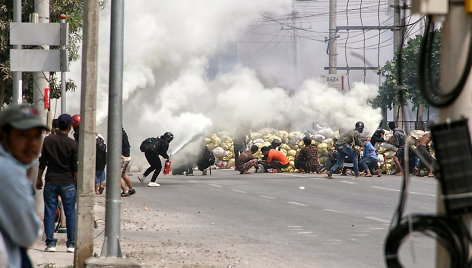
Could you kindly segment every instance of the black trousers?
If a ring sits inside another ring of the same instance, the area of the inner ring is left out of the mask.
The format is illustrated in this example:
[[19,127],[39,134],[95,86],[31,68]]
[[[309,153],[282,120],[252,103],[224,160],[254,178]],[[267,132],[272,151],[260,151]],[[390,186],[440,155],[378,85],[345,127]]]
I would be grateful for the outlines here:
[[145,171],[143,175],[146,176],[147,176],[152,172],[154,171],[153,176],[152,174],[151,182],[155,182],[162,169],[162,164],[160,158],[158,154],[154,152],[145,152],[145,156],[147,160],[150,165],[150,167]]

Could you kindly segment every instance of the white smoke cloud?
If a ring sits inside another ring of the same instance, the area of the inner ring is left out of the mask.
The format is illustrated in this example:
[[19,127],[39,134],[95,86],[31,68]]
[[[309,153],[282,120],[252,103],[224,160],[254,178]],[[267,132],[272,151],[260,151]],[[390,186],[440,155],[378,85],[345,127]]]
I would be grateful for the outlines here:
[[[306,80],[300,88],[290,93],[278,87],[267,87],[258,79],[256,71],[243,66],[236,66],[231,71],[217,74],[213,79],[208,78],[209,59],[223,52],[229,43],[236,41],[246,28],[265,12],[280,13],[288,11],[292,0],[260,0],[256,1],[208,0],[195,1],[191,0],[157,1],[134,0],[126,2],[125,39],[123,124],[129,135],[133,153],[139,161],[142,155],[138,151],[140,142],[149,136],[158,136],[169,130],[175,135],[170,151],[180,147],[197,134],[213,129],[222,129],[232,131],[241,126],[256,129],[260,127],[296,128],[309,128],[315,122],[334,128],[351,129],[357,121],[365,121],[367,131],[373,131],[380,121],[380,112],[370,107],[366,102],[377,94],[377,87],[359,84],[346,94],[329,88],[315,80]],[[108,96],[109,12],[106,7],[100,22],[100,73],[97,120],[102,122],[106,119]],[[77,98],[77,94],[72,94],[70,98]]]

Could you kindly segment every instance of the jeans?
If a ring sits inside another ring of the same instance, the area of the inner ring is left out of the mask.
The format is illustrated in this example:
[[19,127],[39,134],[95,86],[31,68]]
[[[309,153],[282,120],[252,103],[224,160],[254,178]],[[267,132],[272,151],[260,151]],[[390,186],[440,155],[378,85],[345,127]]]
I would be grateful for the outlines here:
[[354,168],[354,172],[356,176],[359,174],[358,161],[358,157],[356,152],[354,148],[349,145],[345,144],[341,144],[343,145],[336,145],[336,149],[338,153],[337,160],[335,164],[329,169],[328,174],[332,174],[337,170],[339,166],[343,164],[346,156],[350,157],[352,159]]
[[374,171],[379,169],[378,164],[378,160],[371,158],[364,158],[360,161],[359,165],[361,166],[361,170],[364,171],[366,171],[368,168],[370,171]]
[[44,215],[44,225],[46,236],[46,246],[55,246],[58,240],[54,238],[55,228],[55,220],[58,207],[58,197],[61,197],[66,219],[67,235],[67,241],[66,243],[67,247],[71,247],[75,246],[75,232],[76,210],[75,203],[76,205],[76,185],[72,184],[63,186],[59,185],[54,185],[46,183],[44,189],[43,195],[45,208]]

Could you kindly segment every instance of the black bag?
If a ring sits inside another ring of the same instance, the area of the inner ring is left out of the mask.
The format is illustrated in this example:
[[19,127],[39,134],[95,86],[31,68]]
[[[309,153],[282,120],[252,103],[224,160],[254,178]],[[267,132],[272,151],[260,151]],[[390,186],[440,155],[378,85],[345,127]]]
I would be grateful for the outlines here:
[[107,147],[105,142],[104,139],[98,136],[96,138],[96,169],[99,170],[103,170],[106,165]]
[[141,143],[140,148],[141,152],[147,152],[155,150],[157,148],[159,140],[160,139],[156,138],[151,137],[146,139]]

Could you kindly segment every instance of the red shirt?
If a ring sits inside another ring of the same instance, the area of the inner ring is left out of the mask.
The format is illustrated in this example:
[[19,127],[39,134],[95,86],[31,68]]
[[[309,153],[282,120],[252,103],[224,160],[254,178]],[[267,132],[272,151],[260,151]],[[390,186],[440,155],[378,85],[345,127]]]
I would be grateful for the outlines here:
[[268,154],[267,161],[268,162],[273,162],[271,161],[275,160],[279,161],[282,165],[284,165],[289,163],[289,159],[287,158],[285,154],[280,151],[274,149],[270,149]]

